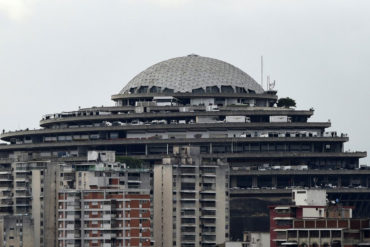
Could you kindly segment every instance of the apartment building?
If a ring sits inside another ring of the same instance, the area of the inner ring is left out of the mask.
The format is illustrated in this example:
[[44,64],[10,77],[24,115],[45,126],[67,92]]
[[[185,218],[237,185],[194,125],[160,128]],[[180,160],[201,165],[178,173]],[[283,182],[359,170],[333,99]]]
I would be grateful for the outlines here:
[[[143,169],[127,169],[125,164],[115,163],[90,163],[75,164],[73,168],[67,165],[62,168],[60,174],[65,180],[60,183],[64,185],[59,189],[58,196],[58,218],[57,229],[58,247],[81,246],[99,246],[103,247],[112,246],[118,247],[131,246],[151,246],[151,220],[150,171]],[[71,180],[71,173],[74,173],[75,177]],[[69,182],[74,180],[74,186]]]
[[164,158],[162,164],[156,164],[154,167],[154,191],[153,195],[154,201],[154,238],[156,246],[161,247],[179,246],[183,247],[212,246],[225,242],[229,237],[229,223],[228,184],[229,168],[228,164],[220,160],[204,159],[200,154],[200,149],[192,147],[174,147],[172,158]]
[[2,247],[33,247],[35,242],[34,227],[33,221],[31,215],[19,215],[15,216],[5,216],[0,219],[0,240],[1,238],[0,245]]
[[277,206],[270,206],[270,247],[277,247],[281,246],[306,247],[310,246],[317,247],[341,247],[370,246],[370,218],[352,218],[352,214],[353,208],[341,205],[340,201],[327,201],[326,196],[326,192],[322,190],[293,190],[292,194],[295,205]]

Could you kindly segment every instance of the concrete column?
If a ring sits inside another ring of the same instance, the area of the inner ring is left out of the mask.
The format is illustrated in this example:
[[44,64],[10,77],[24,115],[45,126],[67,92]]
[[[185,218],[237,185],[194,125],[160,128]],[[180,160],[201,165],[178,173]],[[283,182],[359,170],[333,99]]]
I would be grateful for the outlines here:
[[341,183],[342,185],[341,180],[341,176],[338,176],[337,185],[337,187],[341,187]]
[[257,176],[253,176],[252,179],[252,187],[258,187],[258,181]]
[[272,187],[275,187],[276,189],[277,185],[277,176],[272,176]]
[[231,183],[230,187],[233,188],[233,187],[237,187],[237,177],[233,176],[232,178],[231,176]]
[[212,147],[212,143],[210,143],[210,149],[209,153],[212,154],[213,152]]
[[166,152],[168,156],[169,153],[169,144],[167,144],[166,147]]
[[148,146],[149,145],[145,144],[145,155],[148,155]]

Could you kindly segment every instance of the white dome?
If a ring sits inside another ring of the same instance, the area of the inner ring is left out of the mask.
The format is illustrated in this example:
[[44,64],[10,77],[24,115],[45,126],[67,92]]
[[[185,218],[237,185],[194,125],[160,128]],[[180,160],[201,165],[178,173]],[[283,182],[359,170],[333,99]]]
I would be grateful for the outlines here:
[[238,68],[228,63],[215,59],[193,55],[189,55],[184,57],[179,57],[160,62],[152,66],[140,73],[129,82],[120,92],[120,94],[128,93],[129,91],[134,92],[141,88],[141,92],[160,92],[168,90],[175,92],[191,92],[195,89],[204,89],[217,87],[221,91],[222,86],[230,88],[231,87],[238,92],[244,91],[247,92],[264,93],[263,88],[249,75]]

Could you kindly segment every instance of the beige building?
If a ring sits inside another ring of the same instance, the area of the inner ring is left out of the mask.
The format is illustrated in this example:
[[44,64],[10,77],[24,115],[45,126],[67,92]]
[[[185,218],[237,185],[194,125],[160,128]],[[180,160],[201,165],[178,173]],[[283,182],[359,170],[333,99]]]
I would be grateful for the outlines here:
[[0,219],[0,236],[1,240],[0,245],[2,247],[31,247],[35,246],[34,243],[35,238],[33,228],[33,221],[31,216],[25,215],[19,215],[17,216],[5,216]]
[[25,162],[16,162],[12,163],[13,179],[13,213],[16,215],[28,215],[32,218],[34,241],[32,246],[49,246],[55,244],[55,210],[56,206],[55,202],[56,194],[56,186],[57,182],[56,171],[58,169],[58,165],[49,161],[29,161]]
[[229,168],[227,164],[219,160],[215,161],[211,159],[207,160],[201,157],[199,148],[195,147],[174,147],[174,154],[173,158],[164,158],[162,164],[158,164],[154,166],[154,192],[153,196],[154,208],[154,220],[153,225],[155,246],[161,247],[184,246],[188,247],[205,246],[214,246],[217,244],[224,243],[228,238],[229,229],[228,180]]

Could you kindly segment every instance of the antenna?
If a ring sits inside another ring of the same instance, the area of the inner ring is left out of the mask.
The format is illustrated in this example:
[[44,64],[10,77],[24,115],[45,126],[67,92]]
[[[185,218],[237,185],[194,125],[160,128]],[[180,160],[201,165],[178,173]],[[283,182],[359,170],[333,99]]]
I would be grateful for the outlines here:
[[267,78],[267,85],[266,89],[269,90],[270,90],[270,75],[268,75]]
[[263,56],[261,56],[261,85],[263,89]]

